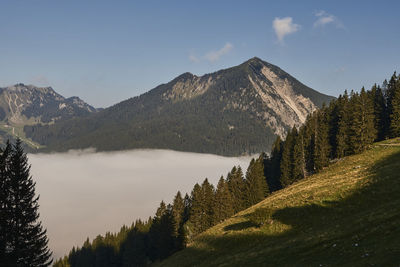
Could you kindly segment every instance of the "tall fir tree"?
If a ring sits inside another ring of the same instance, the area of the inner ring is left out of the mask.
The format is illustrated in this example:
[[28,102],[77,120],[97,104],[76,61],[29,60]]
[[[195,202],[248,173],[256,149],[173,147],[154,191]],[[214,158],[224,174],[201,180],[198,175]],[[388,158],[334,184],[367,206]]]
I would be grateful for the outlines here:
[[262,161],[261,157],[256,160],[253,158],[250,163],[246,173],[247,198],[249,206],[251,206],[261,201],[265,198],[268,193],[268,188],[264,174]]
[[387,116],[386,102],[385,99],[384,94],[381,88],[375,84],[368,93],[373,104],[373,110],[374,122],[375,134],[376,132],[375,140],[378,141],[384,140],[386,136],[384,135],[386,134],[388,125],[387,124],[388,121]]
[[214,224],[220,223],[221,222],[227,218],[231,217],[234,213],[234,207],[233,209],[234,204],[232,200],[231,194],[227,183],[224,179],[225,178],[221,177],[217,185],[215,195],[213,208],[213,212]]
[[306,176],[306,170],[305,149],[305,140],[304,142],[305,127],[301,127],[298,134],[295,138],[294,140],[293,153],[292,172],[293,180],[296,181],[302,179]]
[[289,185],[293,182],[293,170],[292,166],[293,158],[293,150],[295,142],[295,139],[297,135],[297,131],[296,127],[293,127],[292,129],[288,131],[285,142],[284,142],[283,146],[282,157],[280,165],[281,171],[280,184],[281,182],[282,187],[285,187]]
[[246,184],[244,179],[243,172],[240,166],[236,167],[233,167],[230,173],[228,173],[227,177],[227,181],[229,189],[230,190],[233,201],[235,203],[234,208],[234,213],[236,213],[248,207],[247,198],[247,192]]
[[267,178],[268,185],[270,189],[271,192],[276,191],[282,188],[282,186],[280,182],[281,170],[280,166],[282,157],[283,143],[282,139],[278,136],[275,141],[272,147],[271,153],[271,157],[270,158],[266,158],[264,165],[264,169],[265,169],[264,173]]
[[0,253],[7,265],[14,266],[48,266],[52,263],[51,253],[47,245],[48,241],[45,230],[39,220],[38,204],[39,198],[35,193],[35,183],[30,174],[30,168],[27,157],[23,150],[21,140],[17,139],[15,144],[11,148],[8,144],[2,154],[1,165],[1,186],[5,187],[2,196],[0,206],[5,207],[6,212],[5,217],[1,218],[0,233],[6,232],[6,235],[2,234],[2,238],[5,238],[4,246],[5,250]]
[[350,128],[351,132],[350,137],[350,146],[352,153],[359,153],[365,150],[375,139],[376,133],[374,126],[374,115],[373,104],[371,100],[368,96],[364,88],[362,88],[360,94],[356,93],[353,94],[350,101],[352,107],[351,112],[351,121]]
[[315,136],[314,159],[314,167],[316,171],[320,170],[324,167],[328,165],[329,161],[330,150],[329,137],[329,124],[328,126],[329,121],[327,109],[324,105],[317,113],[317,118],[316,120],[317,124],[315,130]]
[[400,78],[398,77],[394,74],[393,80],[393,85],[391,86],[390,103],[389,122],[390,120],[389,129],[389,133],[392,138],[400,136]]
[[347,91],[345,91],[343,96],[339,96],[337,101],[338,111],[338,121],[337,128],[336,145],[335,149],[337,158],[341,158],[349,154],[350,152],[350,109],[349,97]]

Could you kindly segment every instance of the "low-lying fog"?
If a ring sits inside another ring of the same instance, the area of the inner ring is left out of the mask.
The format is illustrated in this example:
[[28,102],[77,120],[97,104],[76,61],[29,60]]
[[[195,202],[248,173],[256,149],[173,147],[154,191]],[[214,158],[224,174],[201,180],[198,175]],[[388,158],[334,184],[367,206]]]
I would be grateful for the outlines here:
[[122,152],[98,153],[87,151],[52,154],[28,154],[29,161],[32,166],[31,173],[36,183],[36,191],[40,196],[40,218],[47,229],[50,241],[49,245],[53,252],[54,259],[64,255],[74,246],[81,246],[86,237],[93,238],[108,231],[117,232],[123,224],[130,225],[137,218],[145,219],[153,215],[161,200],[170,203],[178,190],[184,193],[189,193],[196,182],[202,182],[206,177],[215,185],[222,174],[225,178],[228,171],[235,165],[240,165],[243,169],[247,168],[250,157],[231,158],[214,155],[180,152],[164,150],[134,150]]

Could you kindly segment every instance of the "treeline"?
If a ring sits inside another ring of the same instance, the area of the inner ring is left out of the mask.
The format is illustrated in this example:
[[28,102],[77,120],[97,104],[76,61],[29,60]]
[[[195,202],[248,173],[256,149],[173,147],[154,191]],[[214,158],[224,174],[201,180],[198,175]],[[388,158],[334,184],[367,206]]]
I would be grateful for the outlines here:
[[226,179],[221,177],[216,188],[205,179],[202,184],[195,184],[191,193],[184,196],[178,191],[172,203],[167,205],[162,201],[154,217],[144,221],[138,220],[130,227],[123,226],[117,234],[108,233],[104,236],[98,236],[91,243],[88,239],[81,248],[73,248],[69,255],[57,261],[54,266],[143,266],[165,258],[177,251],[183,249],[192,238],[200,233],[230,217],[234,214],[263,200],[270,192],[264,174],[264,164],[265,153],[258,158],[251,161],[245,175],[240,167],[234,167],[227,175]]
[[400,136],[400,78],[395,73],[388,82],[386,81],[380,86],[375,85],[367,92],[363,87],[360,92],[345,93],[329,104],[309,115],[303,126],[289,130],[285,140],[276,139],[270,157],[263,153],[256,159],[252,159],[245,175],[240,167],[234,167],[225,178],[221,177],[216,188],[205,179],[203,183],[195,185],[190,195],[182,196],[179,191],[170,205],[161,202],[154,217],[144,222],[138,220],[129,228],[124,226],[118,234],[107,233],[105,237],[99,236],[90,243],[88,239],[82,248],[75,248],[64,258],[56,262],[55,266],[142,266],[165,258],[184,247],[193,237],[238,212],[258,203],[272,192],[278,190],[321,170],[328,165],[331,160],[362,152],[374,142],[388,138]]

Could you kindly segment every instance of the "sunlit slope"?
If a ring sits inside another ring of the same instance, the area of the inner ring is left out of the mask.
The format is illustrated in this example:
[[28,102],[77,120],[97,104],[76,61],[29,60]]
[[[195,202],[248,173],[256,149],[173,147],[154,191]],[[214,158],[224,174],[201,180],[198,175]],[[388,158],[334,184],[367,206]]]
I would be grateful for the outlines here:
[[232,218],[212,228],[200,236],[184,250],[175,254],[160,264],[162,266],[399,266],[400,262],[400,139],[375,144],[372,149],[362,154],[345,158],[333,164],[320,173],[312,176],[272,195],[262,202],[238,214]]

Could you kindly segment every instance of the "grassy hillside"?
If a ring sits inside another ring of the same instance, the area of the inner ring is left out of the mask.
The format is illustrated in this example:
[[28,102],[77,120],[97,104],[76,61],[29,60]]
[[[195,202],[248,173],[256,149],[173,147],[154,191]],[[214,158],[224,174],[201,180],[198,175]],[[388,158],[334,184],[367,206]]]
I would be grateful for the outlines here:
[[400,266],[400,138],[374,144],[372,149],[362,154],[344,158],[325,169],[321,173],[314,175],[272,195],[260,203],[242,212],[205,232],[184,250],[175,254],[156,266]]

